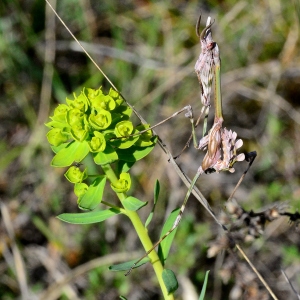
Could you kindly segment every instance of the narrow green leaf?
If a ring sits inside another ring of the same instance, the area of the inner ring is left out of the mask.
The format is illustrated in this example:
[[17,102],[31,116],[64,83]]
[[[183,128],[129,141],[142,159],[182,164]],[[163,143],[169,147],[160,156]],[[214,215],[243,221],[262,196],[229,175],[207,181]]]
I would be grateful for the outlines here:
[[58,167],[66,167],[71,165],[74,161],[78,162],[82,161],[89,152],[89,149],[88,144],[86,141],[82,142],[74,141],[69,143],[66,147],[62,149],[56,154],[52,160],[51,165],[51,166]]
[[123,300],[127,300],[127,298],[121,295],[118,297]]
[[147,228],[151,221],[153,217],[155,208],[157,203],[158,198],[160,190],[160,184],[158,180],[157,179],[155,184],[154,191],[154,203],[151,211],[145,223],[145,227]]
[[204,283],[202,287],[201,293],[199,299],[200,300],[204,300],[205,295],[207,286],[209,271],[210,273],[209,269],[206,273]]
[[117,164],[117,169],[119,174],[121,173],[128,172],[134,164],[136,162],[128,162],[121,160],[119,160]]
[[153,145],[144,148],[133,146],[127,149],[118,149],[116,150],[118,154],[119,158],[119,159],[130,162],[134,162],[139,160],[143,158],[149,154],[153,149],[155,145],[154,143]]
[[159,196],[160,190],[160,184],[158,180],[157,179],[155,184],[154,191],[154,204],[156,204]]
[[86,192],[83,196],[79,198],[78,205],[80,209],[87,210],[92,210],[99,205],[102,200],[102,198],[105,186],[106,180],[106,176],[102,175],[97,177],[96,177],[94,181],[92,183],[88,188]]
[[[177,227],[173,232],[166,237],[160,244],[158,248],[158,255],[163,265],[167,258],[173,241],[175,235],[177,230]],[[161,237],[167,233],[172,227],[179,213],[180,209],[180,208],[173,210],[166,221],[163,227],[160,237]]]
[[[109,270],[114,271],[128,271],[137,260],[136,258],[135,260],[133,260],[126,262],[110,266],[109,269]],[[150,261],[151,260],[147,257],[143,258],[134,268],[136,268]]]
[[145,223],[145,228],[147,228],[151,221],[153,217],[154,212],[154,208],[153,210],[154,206],[153,206],[152,210],[149,215]]
[[147,204],[147,202],[144,202],[134,197],[130,196],[123,200],[122,203],[126,209],[131,211],[135,211],[139,210],[139,209]]
[[65,213],[58,216],[56,217],[59,219],[65,222],[73,224],[87,224],[98,223],[118,214],[120,214],[120,211],[112,208],[109,209],[100,211],[89,212],[85,213]]
[[164,269],[162,273],[162,277],[165,284],[166,288],[168,292],[168,294],[174,293],[178,288],[178,282],[176,277],[173,271],[169,269]]
[[96,154],[94,154],[94,162],[99,165],[104,165],[112,163],[117,160],[118,160],[118,155],[114,149],[108,144],[107,144],[105,149],[103,152],[99,152]]
[[113,191],[117,193],[125,193],[130,189],[131,185],[131,178],[129,173],[121,173],[119,176],[119,177],[118,181],[115,181],[114,184],[112,182],[110,185]]

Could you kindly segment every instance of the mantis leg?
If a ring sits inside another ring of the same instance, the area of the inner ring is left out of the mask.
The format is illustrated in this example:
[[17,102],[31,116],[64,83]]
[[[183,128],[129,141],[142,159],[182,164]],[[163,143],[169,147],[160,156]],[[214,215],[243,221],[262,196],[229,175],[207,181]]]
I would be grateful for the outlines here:
[[236,191],[240,185],[247,173],[255,159],[257,155],[257,152],[255,151],[251,151],[253,152],[246,153],[245,156],[245,160],[249,162],[247,169],[245,170],[235,187],[228,199],[227,202],[231,201]]

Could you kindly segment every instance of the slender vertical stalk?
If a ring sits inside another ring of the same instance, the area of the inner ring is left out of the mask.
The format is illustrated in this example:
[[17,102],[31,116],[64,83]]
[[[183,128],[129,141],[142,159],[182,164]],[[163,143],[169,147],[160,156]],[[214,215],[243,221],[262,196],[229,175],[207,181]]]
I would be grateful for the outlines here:
[[[125,214],[128,216],[132,223],[143,246],[146,252],[153,248],[153,244],[148,234],[147,230],[143,224],[138,214],[134,211],[129,211],[124,206]],[[174,298],[172,294],[168,295],[168,293],[162,277],[162,273],[164,269],[155,249],[148,254],[149,258],[154,270],[160,286],[165,300],[173,300]],[[112,184],[117,183],[118,179],[116,175],[113,170],[109,164],[102,166],[102,167],[107,177]],[[127,198],[127,193],[116,193],[121,202]]]
[[[215,65],[215,117],[219,119],[223,119],[222,109],[222,105],[221,86],[220,63],[220,59],[219,58],[214,60],[218,62]],[[218,56],[218,52],[217,50],[217,54]]]
[[[146,252],[151,249],[153,248],[153,244],[149,237],[148,233],[146,229],[140,219],[137,213],[132,211],[127,211],[127,215],[130,219],[133,225]],[[152,250],[148,255],[149,258],[154,270],[165,299],[170,300],[174,299],[173,295],[171,294],[168,295],[165,284],[162,277],[162,273],[164,269],[158,256],[156,250]]]

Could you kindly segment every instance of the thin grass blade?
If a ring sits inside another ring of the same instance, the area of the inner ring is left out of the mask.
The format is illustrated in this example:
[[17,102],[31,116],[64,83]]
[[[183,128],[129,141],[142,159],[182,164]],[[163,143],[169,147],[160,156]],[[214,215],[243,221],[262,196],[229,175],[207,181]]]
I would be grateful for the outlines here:
[[201,292],[200,297],[199,295],[199,300],[204,300],[205,295],[207,286],[209,271],[210,273],[209,269],[206,273],[204,281]]

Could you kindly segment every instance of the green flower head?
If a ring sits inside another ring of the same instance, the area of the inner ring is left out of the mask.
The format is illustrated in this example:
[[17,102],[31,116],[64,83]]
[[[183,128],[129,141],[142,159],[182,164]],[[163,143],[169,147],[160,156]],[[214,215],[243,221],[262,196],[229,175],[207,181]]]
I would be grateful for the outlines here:
[[74,192],[76,196],[80,199],[86,192],[88,188],[88,185],[84,183],[75,183],[74,188]]
[[67,122],[71,127],[75,125],[77,126],[83,122],[84,113],[78,109],[75,108],[68,111],[66,117]]
[[87,88],[85,89],[87,96],[90,100],[91,102],[98,96],[103,94],[101,87],[99,89],[95,89]]
[[122,104],[124,100],[123,99],[118,92],[114,90],[111,88],[108,95],[113,98],[117,105],[118,106]]
[[130,189],[131,185],[131,179],[129,174],[127,173],[121,173],[120,176],[120,178],[117,183],[113,184],[111,184],[111,187],[115,192],[120,193],[124,193],[128,191]]
[[73,166],[71,166],[64,175],[71,183],[80,183],[85,179],[87,178],[87,169],[86,169],[82,172],[79,167]]
[[88,138],[89,132],[81,127],[79,126],[75,126],[73,127],[72,127],[70,132],[72,137],[77,141],[80,142],[82,142]]
[[115,133],[117,137],[128,137],[133,131],[133,125],[131,121],[122,121],[118,123],[117,123],[115,127]]
[[[152,137],[153,139],[152,131],[150,130],[141,134],[139,139],[136,143],[136,146],[143,147],[147,147],[152,145],[153,144]],[[142,131],[149,128],[150,127],[149,124],[144,124],[136,127],[137,130]]]
[[85,112],[86,112],[89,106],[89,102],[88,99],[84,93],[84,90],[83,90],[78,97],[74,94],[74,100],[66,99],[66,101],[71,108],[77,109],[84,113]]
[[97,111],[102,109],[110,111],[115,109],[116,105],[116,103],[112,97],[108,95],[100,94],[99,95],[95,97],[91,100],[92,104],[92,105]]
[[66,122],[66,115],[69,109],[69,107],[65,104],[59,104],[55,110],[54,111],[54,117],[53,115],[52,120],[58,121],[61,122]]
[[46,134],[49,143],[54,146],[58,146],[62,144],[68,140],[69,136],[67,133],[63,132],[63,130],[59,128],[53,128]]
[[104,130],[108,127],[109,127],[112,121],[111,113],[110,112],[103,109],[99,109],[98,111],[97,109],[97,114],[91,113],[88,120],[91,126],[96,129],[99,130]]
[[106,146],[106,142],[104,136],[104,135],[99,132],[95,131],[93,136],[90,142],[88,142],[89,147],[91,152],[95,153],[98,152],[103,152],[105,150]]

